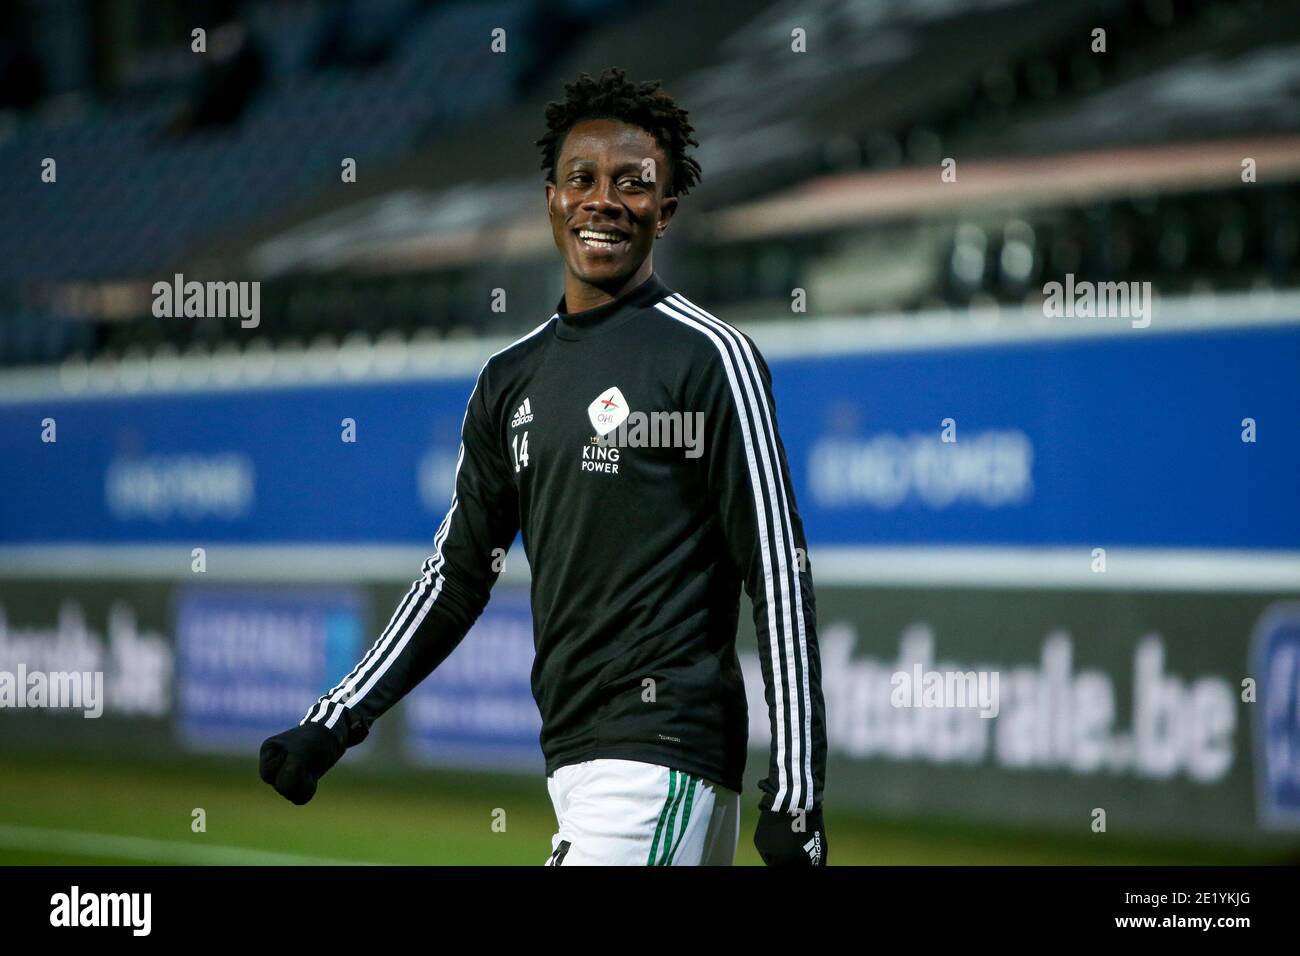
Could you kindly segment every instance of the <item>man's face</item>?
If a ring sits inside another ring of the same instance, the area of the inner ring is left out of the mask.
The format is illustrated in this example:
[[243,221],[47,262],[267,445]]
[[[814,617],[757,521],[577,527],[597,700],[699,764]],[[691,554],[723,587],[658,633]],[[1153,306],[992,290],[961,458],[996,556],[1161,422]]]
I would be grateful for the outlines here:
[[617,288],[637,270],[651,253],[657,232],[665,229],[679,201],[664,196],[667,161],[664,152],[646,130],[617,120],[595,119],[578,123],[566,135],[555,165],[556,183],[547,183],[546,192],[553,237],[570,273],[584,282],[606,289]]

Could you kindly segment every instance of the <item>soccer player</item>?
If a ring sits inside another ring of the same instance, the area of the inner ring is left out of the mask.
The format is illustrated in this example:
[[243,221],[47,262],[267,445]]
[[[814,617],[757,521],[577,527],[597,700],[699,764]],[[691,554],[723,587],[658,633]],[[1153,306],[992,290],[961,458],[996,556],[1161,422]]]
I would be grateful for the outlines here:
[[701,169],[686,148],[697,144],[686,112],[655,82],[635,83],[613,68],[566,85],[566,100],[548,104],[541,146],[551,230],[565,267],[563,296],[551,318],[487,360],[468,400],[451,506],[435,535],[433,553],[378,640],[351,673],[317,701],[298,726],[265,741],[260,754],[261,777],[295,804],[311,800],[320,776],[367,734],[371,724],[445,660],[485,608],[504,553],[520,530],[529,562],[536,652],[531,684],[542,718],[541,745],[558,824],[548,864],[731,865],[736,849],[748,727],[746,697],[735,647],[741,585],[752,599],[771,735],[771,749],[754,842],[767,865],[825,865],[828,853],[821,809],[826,745],[812,584],[803,530],[777,425],[769,368],[751,339],[665,285],[652,268],[652,252]]

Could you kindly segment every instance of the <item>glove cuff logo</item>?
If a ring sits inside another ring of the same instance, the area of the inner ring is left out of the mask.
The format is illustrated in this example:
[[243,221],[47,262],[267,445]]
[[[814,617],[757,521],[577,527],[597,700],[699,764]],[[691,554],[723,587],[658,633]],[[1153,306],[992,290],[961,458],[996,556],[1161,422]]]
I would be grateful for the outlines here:
[[803,848],[808,854],[812,865],[816,866],[820,865],[822,856],[822,849],[820,833],[814,833],[812,837],[808,842],[804,844]]

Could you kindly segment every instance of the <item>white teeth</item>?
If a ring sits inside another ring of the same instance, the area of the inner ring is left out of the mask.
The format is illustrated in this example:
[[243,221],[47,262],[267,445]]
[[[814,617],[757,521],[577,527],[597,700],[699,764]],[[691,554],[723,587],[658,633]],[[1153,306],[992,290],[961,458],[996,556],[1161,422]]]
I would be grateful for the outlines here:
[[583,229],[579,231],[579,237],[585,242],[592,245],[607,247],[614,245],[621,241],[623,237],[616,233],[599,232],[594,230]]

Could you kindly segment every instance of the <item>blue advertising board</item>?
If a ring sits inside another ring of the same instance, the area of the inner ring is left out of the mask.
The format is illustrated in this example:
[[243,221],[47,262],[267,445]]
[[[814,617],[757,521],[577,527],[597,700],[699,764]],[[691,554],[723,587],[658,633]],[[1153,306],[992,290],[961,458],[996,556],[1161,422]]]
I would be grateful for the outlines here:
[[1259,676],[1259,703],[1255,710],[1255,751],[1257,800],[1262,823],[1275,828],[1300,828],[1300,602],[1286,601],[1269,608],[1256,627],[1252,651],[1253,672]]
[[484,766],[541,769],[544,765],[539,740],[542,721],[531,691],[530,677],[534,654],[532,619],[527,590],[497,586],[486,609],[457,649],[421,684],[406,697],[404,708],[406,731],[404,738],[407,756],[417,763],[480,767]]
[[[813,545],[1124,546],[1151,548],[1300,550],[1300,444],[1293,435],[1300,413],[1300,323],[1002,342],[771,360],[781,429],[808,538]],[[448,505],[464,406],[474,382],[469,378],[19,401],[0,403],[0,545],[39,543],[426,544]],[[45,420],[57,423],[57,442],[41,441]],[[356,441],[343,440],[350,420]]]
[[246,752],[266,738],[298,723],[312,702],[346,675],[360,657],[366,622],[364,600],[358,591],[334,588],[238,589],[192,586],[178,592],[175,605],[176,657],[176,732],[183,743],[195,749]]

